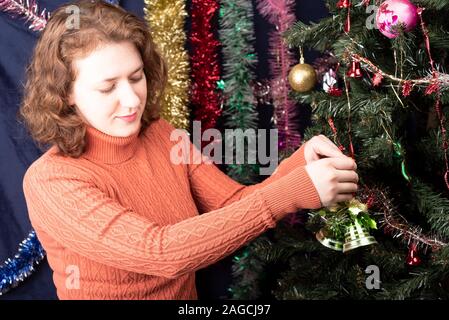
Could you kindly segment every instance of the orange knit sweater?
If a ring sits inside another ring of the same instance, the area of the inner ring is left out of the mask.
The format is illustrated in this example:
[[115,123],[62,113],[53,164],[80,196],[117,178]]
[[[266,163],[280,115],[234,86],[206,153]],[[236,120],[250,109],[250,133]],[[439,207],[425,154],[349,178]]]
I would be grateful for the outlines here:
[[318,206],[320,199],[303,166],[293,174],[287,174],[294,168],[305,164],[301,150],[292,157],[283,161],[273,175],[260,184],[249,186],[241,185],[224,174],[214,164],[173,164],[170,160],[170,150],[177,143],[170,141],[170,133],[174,128],[162,118],[153,122],[143,133],[124,138],[109,136],[89,126],[86,134],[87,148],[80,158],[57,156],[55,145],[33,163],[25,174],[23,186],[30,219],[39,239],[47,253],[48,262],[53,271],[53,278],[59,299],[196,299],[195,271],[220,260],[276,224],[291,210],[291,196],[306,206]]

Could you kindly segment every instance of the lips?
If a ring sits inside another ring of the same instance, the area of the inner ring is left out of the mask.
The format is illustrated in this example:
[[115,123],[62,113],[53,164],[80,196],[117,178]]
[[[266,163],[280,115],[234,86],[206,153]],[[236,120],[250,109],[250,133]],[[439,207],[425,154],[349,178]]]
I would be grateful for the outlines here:
[[134,113],[126,116],[120,116],[118,117],[123,118],[134,117],[132,116],[136,115],[137,112]]
[[137,116],[137,112],[136,112],[132,114],[127,116],[122,116],[118,117],[118,118],[123,120],[127,122],[131,122],[135,120]]

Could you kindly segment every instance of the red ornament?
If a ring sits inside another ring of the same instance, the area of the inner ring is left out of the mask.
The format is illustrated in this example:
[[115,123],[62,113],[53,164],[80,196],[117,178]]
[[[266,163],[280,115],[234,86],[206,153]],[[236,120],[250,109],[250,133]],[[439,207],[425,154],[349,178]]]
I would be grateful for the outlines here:
[[335,97],[340,97],[342,94],[342,89],[341,89],[337,87],[334,86],[332,87],[328,90],[328,94]]
[[344,31],[345,33],[349,33],[351,28],[351,21],[350,8],[348,8],[347,16],[344,27]]
[[339,0],[337,4],[336,3],[336,7],[339,9],[348,8],[351,6],[351,2],[348,0]]
[[349,0],[339,0],[336,6],[339,9],[344,9],[344,8],[348,9],[347,16],[344,27],[344,31],[345,33],[349,33],[351,28],[350,13],[350,8],[352,4]]
[[375,73],[372,79],[372,82],[374,87],[379,86],[383,79],[382,73],[381,75],[381,72],[378,72],[376,73]]
[[357,61],[352,61],[351,66],[347,73],[347,76],[353,78],[358,78],[362,77],[362,73],[360,67],[360,63]]
[[409,248],[409,251],[406,260],[406,264],[412,266],[418,266],[421,264],[421,260],[418,255],[417,247],[416,243],[412,243]]

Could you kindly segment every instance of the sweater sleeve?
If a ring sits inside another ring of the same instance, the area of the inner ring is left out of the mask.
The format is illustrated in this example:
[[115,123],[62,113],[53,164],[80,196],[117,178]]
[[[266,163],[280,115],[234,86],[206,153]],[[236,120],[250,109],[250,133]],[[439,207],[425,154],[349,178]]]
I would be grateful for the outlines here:
[[[278,209],[280,202],[294,201],[301,204],[301,208],[317,208],[321,207],[320,199],[317,191],[313,183],[307,173],[304,166],[297,168],[295,173],[294,194],[286,195],[285,193],[293,191],[290,184],[283,184],[284,188],[279,187],[280,185],[273,186],[280,180],[288,177],[294,172],[287,173],[283,176],[279,175],[274,175],[260,183],[249,186],[242,185],[225,174],[213,164],[203,164],[196,167],[190,176],[190,182],[192,193],[196,201],[200,212],[206,212],[227,206],[233,203],[247,198],[260,191],[264,195],[264,199],[271,209],[273,214],[278,216]],[[272,192],[269,194],[265,191],[269,189]],[[296,199],[289,199],[289,197],[296,197]]]
[[[61,160],[47,159],[37,166],[32,165],[25,174],[23,187],[30,218],[34,228],[42,230],[66,248],[97,262],[129,271],[170,278],[174,278],[189,272],[195,271],[221,259],[268,229],[274,227],[277,220],[283,217],[287,210],[279,199],[270,204],[265,201],[265,197],[276,198],[280,191],[272,188],[253,192],[242,200],[237,201],[226,207],[193,217],[172,225],[158,225],[128,208],[124,207],[97,187],[86,170],[66,163]],[[291,184],[297,183],[295,176],[285,182]]]
[[[290,156],[282,161],[271,176],[260,183],[249,186],[242,185],[225,174],[208,158],[200,152],[198,148],[192,143],[188,137],[184,137],[183,143],[185,143],[184,150],[189,150],[187,164],[192,193],[195,199],[200,212],[206,212],[218,209],[226,206],[242,199],[256,191],[262,189],[290,173],[296,168],[303,167],[306,163],[304,156],[305,143]],[[299,178],[298,193],[305,195],[303,205],[305,208],[320,207],[320,202],[318,194],[310,178],[305,170],[302,170]],[[173,130],[177,130],[170,123],[161,118],[158,122],[160,129],[165,137],[169,137]],[[265,199],[269,202],[273,199]]]

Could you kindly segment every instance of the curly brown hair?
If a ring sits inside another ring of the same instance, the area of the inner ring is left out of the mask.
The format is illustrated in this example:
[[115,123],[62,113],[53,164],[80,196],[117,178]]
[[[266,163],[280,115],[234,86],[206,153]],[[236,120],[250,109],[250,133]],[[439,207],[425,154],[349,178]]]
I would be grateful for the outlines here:
[[[51,16],[34,49],[32,60],[26,71],[26,80],[23,99],[18,114],[19,120],[23,121],[31,136],[43,150],[52,145],[58,146],[58,153],[65,156],[78,157],[85,151],[85,142],[86,124],[77,113],[75,107],[68,104],[68,98],[76,77],[72,62],[77,58],[85,57],[95,50],[99,45],[127,41],[133,43],[141,54],[150,99],[147,99],[145,109],[142,116],[140,134],[148,127],[150,123],[160,117],[160,103],[167,80],[167,69],[166,64],[157,49],[145,21],[117,6],[111,5],[100,0],[82,0],[59,7]],[[79,12],[79,28],[74,28],[69,25],[75,11]]]

